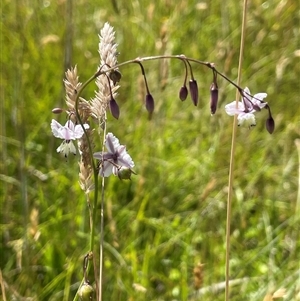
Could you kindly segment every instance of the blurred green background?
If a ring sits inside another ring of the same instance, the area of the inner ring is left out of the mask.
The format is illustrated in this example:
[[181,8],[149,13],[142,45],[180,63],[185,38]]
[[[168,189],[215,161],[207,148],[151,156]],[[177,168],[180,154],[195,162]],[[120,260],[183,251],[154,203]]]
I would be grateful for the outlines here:
[[[241,30],[242,1],[230,0],[202,1],[189,0],[135,1],[71,1],[65,0],[49,1],[1,0],[1,7],[1,209],[0,280],[2,300],[72,300],[82,278],[82,260],[89,247],[89,223],[86,199],[78,184],[78,156],[66,160],[55,152],[61,142],[53,138],[50,127],[52,117],[64,123],[66,116],[54,116],[51,111],[55,107],[65,107],[63,81],[64,73],[68,67],[77,65],[81,82],[87,80],[96,70],[99,63],[98,34],[106,21],[115,28],[120,62],[143,56],[166,54],[180,54],[215,63],[219,70],[236,82]],[[224,105],[235,99],[235,89],[222,79],[218,81],[220,92],[218,112],[210,117],[209,102],[209,89],[212,79],[211,70],[194,64],[194,74],[199,84],[200,104],[195,108],[189,99],[182,103],[177,96],[184,79],[183,63],[177,60],[148,62],[144,64],[150,89],[156,103],[155,114],[150,122],[143,104],[145,91],[139,67],[131,64],[121,68],[122,78],[118,99],[121,115],[118,121],[109,116],[107,126],[126,146],[135,163],[137,175],[129,183],[114,177],[107,179],[105,197],[104,300],[224,300],[225,232],[229,159],[233,118],[225,114]],[[282,287],[287,289],[286,300],[300,300],[299,182],[300,86],[299,0],[252,0],[248,5],[246,42],[241,86],[248,86],[253,93],[266,92],[276,124],[275,132],[270,136],[265,129],[266,109],[257,114],[257,125],[254,129],[239,128],[237,138],[231,244],[231,279],[236,281],[231,289],[231,300],[263,300],[265,295]],[[82,95],[87,99],[93,97],[96,86],[91,84]],[[195,268],[203,262],[203,279],[195,279]],[[221,284],[213,291],[207,289],[216,284]],[[101,140],[95,142],[97,151],[101,146]]]

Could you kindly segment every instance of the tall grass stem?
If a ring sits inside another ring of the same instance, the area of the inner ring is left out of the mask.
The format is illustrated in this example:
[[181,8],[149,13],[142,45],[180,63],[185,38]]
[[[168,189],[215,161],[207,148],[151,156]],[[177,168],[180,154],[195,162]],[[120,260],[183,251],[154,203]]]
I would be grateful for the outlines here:
[[[225,270],[225,301],[229,301],[229,288],[230,266],[230,236],[231,214],[231,210],[233,190],[234,172],[234,161],[236,144],[237,122],[237,115],[235,115],[233,125],[232,134],[231,151],[230,156],[229,177],[228,186],[227,207],[226,230],[226,247]],[[246,24],[247,4],[247,0],[244,0],[243,7],[242,25],[241,34],[241,38],[239,59],[238,74],[237,85],[240,86],[241,79],[241,75],[243,59],[244,46],[245,42]],[[238,103],[240,95],[239,89],[237,89],[236,94],[236,107],[238,107]]]
[[[103,256],[104,236],[104,200],[105,182],[105,178],[106,177],[102,176],[101,193],[100,215],[101,220],[100,221],[100,241],[99,256],[100,260],[99,269],[99,289],[98,293],[99,301],[102,301],[102,292],[103,272]],[[106,113],[103,128],[103,140],[102,151],[102,155],[103,157],[105,147],[106,131]],[[104,161],[102,158],[102,165]],[[101,169],[104,170],[104,168]]]

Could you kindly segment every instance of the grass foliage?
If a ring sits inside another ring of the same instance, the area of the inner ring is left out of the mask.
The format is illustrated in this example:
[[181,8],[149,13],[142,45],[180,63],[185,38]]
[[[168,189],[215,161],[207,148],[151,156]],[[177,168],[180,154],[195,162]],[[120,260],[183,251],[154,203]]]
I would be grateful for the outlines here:
[[[72,300],[83,276],[81,263],[89,247],[89,221],[86,200],[78,184],[78,158],[70,156],[67,161],[56,153],[58,142],[50,131],[51,109],[64,106],[64,92],[62,81],[67,67],[77,65],[81,81],[87,80],[96,70],[99,63],[97,35],[106,20],[116,29],[120,62],[140,56],[167,54],[182,54],[213,63],[232,80],[236,80],[239,48],[242,1],[231,0],[221,1],[148,1],[74,1],[71,9],[71,1],[17,1],[1,0],[1,7],[1,206],[0,281],[3,300]],[[209,87],[212,80],[212,73],[203,67],[194,66],[194,72],[200,87],[200,104],[196,109],[190,101],[181,102],[177,96],[185,75],[182,61],[150,61],[144,64],[151,92],[156,102],[154,117],[149,121],[143,104],[144,88],[138,66],[130,65],[120,69],[123,75],[118,99],[121,115],[118,122],[108,115],[108,130],[114,133],[127,148],[135,163],[137,175],[128,182],[111,177],[107,180],[105,193],[104,300],[224,300],[224,292],[226,203],[231,136],[233,119],[225,114],[224,105],[235,98],[235,89],[219,79],[220,98],[217,114],[211,118],[209,111]],[[284,286],[287,291],[286,300],[300,300],[299,264],[300,244],[299,145],[300,124],[299,93],[300,63],[299,0],[268,1],[252,0],[248,8],[248,24],[241,86],[248,86],[253,93],[266,92],[276,124],[275,134],[269,135],[264,127],[267,111],[257,114],[257,127],[251,130],[238,128],[231,230],[231,300],[263,300],[266,294]],[[204,263],[203,281],[198,292],[194,288],[194,270],[199,262]],[[86,99],[92,97],[96,86],[91,86],[83,94]],[[102,141],[94,141],[100,151]],[[218,284],[214,290],[207,289]]]

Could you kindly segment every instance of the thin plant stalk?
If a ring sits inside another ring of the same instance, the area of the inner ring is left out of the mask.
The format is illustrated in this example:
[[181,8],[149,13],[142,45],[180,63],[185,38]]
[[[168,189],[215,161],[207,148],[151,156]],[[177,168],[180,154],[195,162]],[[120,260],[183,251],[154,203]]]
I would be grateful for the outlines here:
[[[91,227],[90,230],[90,252],[93,252],[94,248],[95,236],[95,225],[97,208],[98,196],[98,173],[96,165],[93,156],[93,151],[90,139],[89,138],[86,130],[81,119],[80,115],[78,111],[78,105],[80,96],[82,92],[88,84],[92,82],[96,77],[94,75],[86,81],[77,92],[76,100],[75,103],[75,107],[76,117],[83,130],[87,140],[89,151],[91,158],[91,162],[93,171],[94,179],[94,199],[92,207],[92,212],[90,222]],[[86,273],[87,275],[89,271],[91,266],[89,262],[88,261],[88,265],[86,269]],[[78,295],[78,290],[73,300],[73,301],[77,301],[79,296]],[[83,279],[80,285],[80,286],[84,283],[85,279]],[[100,288],[100,283],[99,286]]]
[[[233,191],[234,171],[234,161],[236,144],[237,122],[237,115],[235,115],[233,124],[232,137],[230,158],[229,175],[228,187],[227,204],[226,231],[226,247],[225,270],[225,301],[229,301],[229,288],[230,266],[230,236],[231,214],[231,208]],[[245,42],[246,22],[247,4],[247,0],[244,0],[243,7],[242,25],[241,36],[240,50],[239,59],[238,73],[237,86],[240,86],[241,79],[241,75],[243,59],[244,46]],[[236,92],[236,107],[238,107],[238,103],[240,95],[240,89],[238,88]]]
[[[100,259],[99,270],[99,282],[98,293],[99,301],[102,301],[102,293],[103,273],[103,256],[104,236],[104,200],[105,182],[105,178],[106,177],[102,176],[101,193],[100,215],[100,242],[99,255]],[[106,133],[106,112],[105,114],[103,128],[103,135],[102,156],[102,165],[104,162],[103,157],[105,145]],[[104,170],[103,166],[101,170]]]

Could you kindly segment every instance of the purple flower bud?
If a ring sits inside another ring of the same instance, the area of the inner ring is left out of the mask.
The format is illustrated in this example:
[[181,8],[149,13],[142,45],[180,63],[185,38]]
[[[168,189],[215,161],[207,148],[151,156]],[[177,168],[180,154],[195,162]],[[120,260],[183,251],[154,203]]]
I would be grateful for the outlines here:
[[273,133],[275,128],[275,124],[274,120],[271,115],[270,115],[266,121],[266,127],[267,131],[271,134]]
[[188,90],[185,84],[184,86],[182,86],[179,92],[179,97],[181,101],[185,101],[187,97],[188,93]]
[[191,79],[189,82],[189,86],[191,97],[192,100],[195,106],[197,106],[198,102],[198,88],[197,81],[195,79]]
[[147,94],[146,97],[145,104],[147,111],[151,114],[154,110],[154,100],[151,94]]
[[111,98],[110,102],[109,100],[109,106],[111,113],[114,118],[119,119],[120,112],[119,107],[117,103],[114,98]]
[[52,113],[57,114],[59,114],[63,112],[64,110],[61,108],[54,108],[53,110],[52,108]]
[[217,108],[218,100],[218,87],[216,82],[214,82],[211,84],[210,91],[211,96],[210,103],[211,114],[215,114]]

